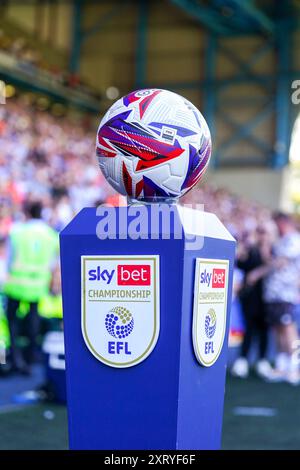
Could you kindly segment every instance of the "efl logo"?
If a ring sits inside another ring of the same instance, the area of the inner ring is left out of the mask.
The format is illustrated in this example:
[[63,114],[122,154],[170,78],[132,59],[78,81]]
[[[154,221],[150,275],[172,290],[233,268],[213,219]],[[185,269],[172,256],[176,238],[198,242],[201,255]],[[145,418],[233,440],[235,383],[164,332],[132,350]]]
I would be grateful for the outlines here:
[[118,265],[117,270],[117,281],[118,285],[131,285],[129,286],[142,285],[149,286],[151,283],[151,276],[150,265]]
[[225,269],[213,269],[212,286],[212,288],[224,288],[225,286]]

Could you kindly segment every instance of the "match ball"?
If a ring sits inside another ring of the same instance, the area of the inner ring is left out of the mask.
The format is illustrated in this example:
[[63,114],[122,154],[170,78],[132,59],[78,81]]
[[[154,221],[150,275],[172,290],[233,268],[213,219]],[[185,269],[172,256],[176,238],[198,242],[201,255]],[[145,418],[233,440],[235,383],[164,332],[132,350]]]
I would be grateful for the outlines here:
[[177,198],[183,195],[199,182],[206,170],[211,156],[211,139],[209,129],[205,120],[197,108],[185,98],[175,93],[166,90],[156,89],[143,89],[131,93],[115,102],[107,111],[100,123],[97,134],[96,149],[99,165],[106,179],[116,191],[133,199],[153,202],[169,199]]

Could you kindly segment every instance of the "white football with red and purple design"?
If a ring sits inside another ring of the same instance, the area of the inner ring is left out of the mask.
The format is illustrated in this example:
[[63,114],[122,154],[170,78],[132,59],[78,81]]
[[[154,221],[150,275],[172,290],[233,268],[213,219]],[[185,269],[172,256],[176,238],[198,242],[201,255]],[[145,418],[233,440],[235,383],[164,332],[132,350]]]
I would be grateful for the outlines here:
[[150,201],[157,201],[179,197],[184,194],[199,182],[207,168],[211,153],[211,138],[207,123],[197,108],[182,96],[166,90],[156,89],[143,89],[131,93],[115,102],[106,113],[100,123],[97,134],[96,151],[100,167],[108,182],[120,193],[134,199]]

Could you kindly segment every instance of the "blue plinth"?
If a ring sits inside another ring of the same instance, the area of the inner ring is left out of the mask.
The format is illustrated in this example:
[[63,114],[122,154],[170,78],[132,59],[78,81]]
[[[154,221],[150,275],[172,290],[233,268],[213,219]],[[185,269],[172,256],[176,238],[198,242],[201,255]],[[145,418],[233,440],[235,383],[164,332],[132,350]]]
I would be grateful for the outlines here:
[[[203,239],[203,247],[200,242],[195,250],[187,246],[187,238],[192,230],[189,221],[183,221],[181,211],[175,206],[174,216],[184,233],[184,237],[136,239],[126,238],[100,240],[95,233],[99,219],[94,208],[83,209],[60,234],[67,386],[70,449],[219,449],[221,439],[228,333],[235,245],[234,240],[214,215],[201,213],[204,222],[201,230],[195,235],[195,239]],[[82,255],[158,255],[160,264],[160,331],[156,345],[150,355],[142,362],[132,367],[124,368],[111,367],[99,361],[86,346],[81,329],[81,259]],[[192,338],[193,323],[194,287],[196,258],[229,260],[227,308],[227,317],[224,344],[216,361],[210,368],[200,365],[195,355]],[[144,223],[141,230],[150,235],[149,225]],[[124,214],[128,210],[127,206],[116,209]]]

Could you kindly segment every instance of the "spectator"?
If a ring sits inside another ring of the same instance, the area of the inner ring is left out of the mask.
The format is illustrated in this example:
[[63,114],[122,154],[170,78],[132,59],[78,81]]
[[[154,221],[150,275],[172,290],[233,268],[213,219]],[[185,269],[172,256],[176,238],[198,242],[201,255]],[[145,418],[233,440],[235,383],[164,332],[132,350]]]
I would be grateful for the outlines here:
[[238,267],[244,272],[244,282],[243,287],[240,292],[240,296],[245,323],[245,333],[241,349],[241,355],[234,363],[231,370],[232,374],[241,378],[248,378],[249,370],[249,354],[256,338],[258,339],[258,360],[255,367],[257,373],[260,377],[268,379],[273,372],[270,363],[266,360],[268,341],[268,329],[266,321],[266,311],[265,304],[263,300],[263,292],[262,277],[255,282],[248,283],[249,276],[255,269],[264,265],[269,262],[271,254],[271,232],[264,225],[256,229],[257,242],[247,247],[241,243],[238,253]]
[[294,359],[293,355],[297,346],[298,334],[295,319],[295,312],[296,306],[299,300],[299,271],[300,249],[300,235],[296,230],[293,220],[287,215],[283,213],[277,213],[274,217],[279,233],[279,238],[274,246],[273,254],[274,258],[270,266],[264,282],[264,298],[267,305],[267,313],[268,319],[274,330],[277,344],[278,353],[276,361],[276,368],[274,372],[274,380],[285,380],[293,384],[300,384],[299,365]]
[[299,366],[298,362],[294,359],[294,354],[298,345],[298,333],[295,318],[295,312],[299,298],[299,270],[300,248],[300,236],[295,227],[293,220],[287,215],[283,213],[277,213],[274,217],[278,230],[279,237],[273,246],[272,257],[269,263],[252,271],[248,276],[248,282],[253,285],[260,279],[264,279],[264,285],[263,294],[266,304],[267,320],[274,330],[277,348],[277,353],[275,369],[270,375],[269,380],[276,381],[286,381],[295,385],[300,384]]

